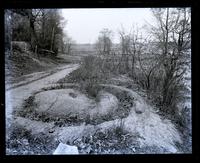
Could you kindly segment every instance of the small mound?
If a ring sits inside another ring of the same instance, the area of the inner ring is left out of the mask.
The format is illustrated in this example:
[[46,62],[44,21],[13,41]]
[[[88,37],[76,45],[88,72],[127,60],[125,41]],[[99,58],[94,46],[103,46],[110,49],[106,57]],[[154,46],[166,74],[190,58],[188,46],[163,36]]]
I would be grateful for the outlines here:
[[166,119],[162,120],[159,115],[153,112],[150,106],[149,107],[143,114],[136,114],[133,110],[128,117],[124,119],[124,125],[125,129],[132,133],[138,133],[140,134],[140,138],[139,140],[142,146],[155,146],[166,149],[168,152],[173,153],[177,152],[177,150],[175,146],[176,141],[177,142],[181,143],[181,139],[179,134],[174,125],[170,121]]
[[79,125],[83,123],[90,124],[99,124],[103,122],[113,120],[121,117],[120,107],[118,105],[118,99],[113,95],[107,92],[101,91],[98,94],[97,99],[91,99],[84,94],[77,90],[70,88],[64,88],[56,89],[52,88],[46,90],[40,91],[31,96],[25,101],[22,109],[16,113],[18,116],[31,119],[32,120],[47,122],[54,122],[58,127],[64,126],[68,126]]
[[39,112],[45,112],[51,115],[59,116],[63,116],[71,114],[80,114],[78,115],[84,114],[87,109],[93,106],[93,101],[85,96],[85,95],[75,90],[71,89],[59,89],[57,90],[52,90],[46,91],[36,94],[35,99],[36,104],[37,102],[38,107],[34,108]]
[[129,95],[135,99],[133,107],[131,109],[130,113],[127,118],[124,118],[124,128],[128,131],[134,134],[139,133],[140,137],[140,142],[142,146],[155,146],[166,149],[168,152],[173,153],[177,152],[176,146],[175,144],[176,142],[181,143],[182,141],[179,134],[177,130],[170,120],[164,119],[166,120],[162,120],[158,114],[154,113],[154,112],[151,106],[146,103],[146,102],[140,95],[133,91],[129,89],[120,86],[108,85],[101,85],[103,86],[108,90],[116,93],[119,92],[127,92]]

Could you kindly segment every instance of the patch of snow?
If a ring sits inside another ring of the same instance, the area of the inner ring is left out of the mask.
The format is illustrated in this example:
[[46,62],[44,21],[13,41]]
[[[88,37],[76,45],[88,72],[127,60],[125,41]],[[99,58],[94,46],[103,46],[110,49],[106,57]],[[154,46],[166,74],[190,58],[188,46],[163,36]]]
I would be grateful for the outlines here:
[[55,155],[59,155],[72,154],[79,154],[78,149],[76,146],[70,146],[66,144],[60,143],[59,143],[58,147],[56,149],[53,154]]

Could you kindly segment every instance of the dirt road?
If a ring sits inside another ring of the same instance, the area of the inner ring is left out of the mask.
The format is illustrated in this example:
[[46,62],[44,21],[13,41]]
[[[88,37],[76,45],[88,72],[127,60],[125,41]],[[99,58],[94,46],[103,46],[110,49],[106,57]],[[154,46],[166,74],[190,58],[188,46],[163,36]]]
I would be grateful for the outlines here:
[[[42,77],[41,72],[35,73],[32,75],[31,80],[27,78],[26,81],[25,79],[21,85],[21,86],[10,89],[6,91],[6,96],[5,94],[6,102],[6,108],[5,106],[6,112],[6,126],[7,128],[10,124],[12,119],[12,113],[14,109],[20,108],[24,100],[28,97],[34,92],[50,84],[56,83],[57,81],[63,78],[68,74],[78,68],[80,66],[77,64],[69,64],[71,65],[67,65],[60,67],[58,67],[57,70],[55,69],[53,74],[49,73],[51,72],[42,72],[43,76]],[[38,80],[38,76],[40,76],[39,78]]]

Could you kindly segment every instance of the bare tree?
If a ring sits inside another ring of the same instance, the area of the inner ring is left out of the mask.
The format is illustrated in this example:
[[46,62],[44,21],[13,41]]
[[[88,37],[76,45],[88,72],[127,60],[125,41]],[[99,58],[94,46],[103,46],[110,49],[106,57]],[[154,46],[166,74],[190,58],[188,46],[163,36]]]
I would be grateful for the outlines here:
[[177,98],[177,89],[180,84],[184,74],[186,70],[186,66],[187,62],[190,52],[191,27],[190,18],[190,13],[189,9],[184,8],[180,9],[172,9],[166,8],[168,9],[154,9],[153,12],[158,24],[158,27],[153,27],[152,30],[156,39],[158,40],[158,44],[162,51],[160,57],[162,58],[164,71],[162,97],[163,109],[166,106],[173,105],[173,104]]
[[129,32],[127,35],[122,25],[122,29],[119,31],[120,39],[121,55],[121,60],[119,64],[120,66],[121,72],[123,71],[128,72],[129,70],[129,59],[131,52],[131,35]]
[[98,52],[98,53],[103,55],[107,54],[109,55],[111,51],[112,43],[111,39],[112,35],[112,31],[106,28],[104,28],[101,32],[100,30],[100,34],[96,43],[96,48]]
[[64,45],[63,49],[64,47],[63,52],[66,53],[68,55],[72,54],[73,45],[75,44],[75,41],[70,37],[66,35],[65,36],[63,39],[63,47]]

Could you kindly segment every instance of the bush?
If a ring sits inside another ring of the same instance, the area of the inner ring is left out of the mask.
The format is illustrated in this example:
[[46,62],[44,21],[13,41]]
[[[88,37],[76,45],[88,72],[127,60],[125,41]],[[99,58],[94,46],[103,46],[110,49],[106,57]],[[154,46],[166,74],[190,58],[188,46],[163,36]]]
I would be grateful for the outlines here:
[[98,82],[90,81],[86,83],[85,84],[83,87],[88,95],[89,95],[96,98],[99,91],[100,91],[100,88],[97,83]]
[[100,57],[90,56],[86,56],[83,60],[81,65],[79,69],[76,70],[71,73],[67,80],[67,82],[79,83],[81,88],[81,91],[88,94],[89,96],[97,98],[96,97],[97,95],[100,89],[101,88],[97,85],[100,83],[104,82],[109,76],[109,72],[103,65],[103,61]]

